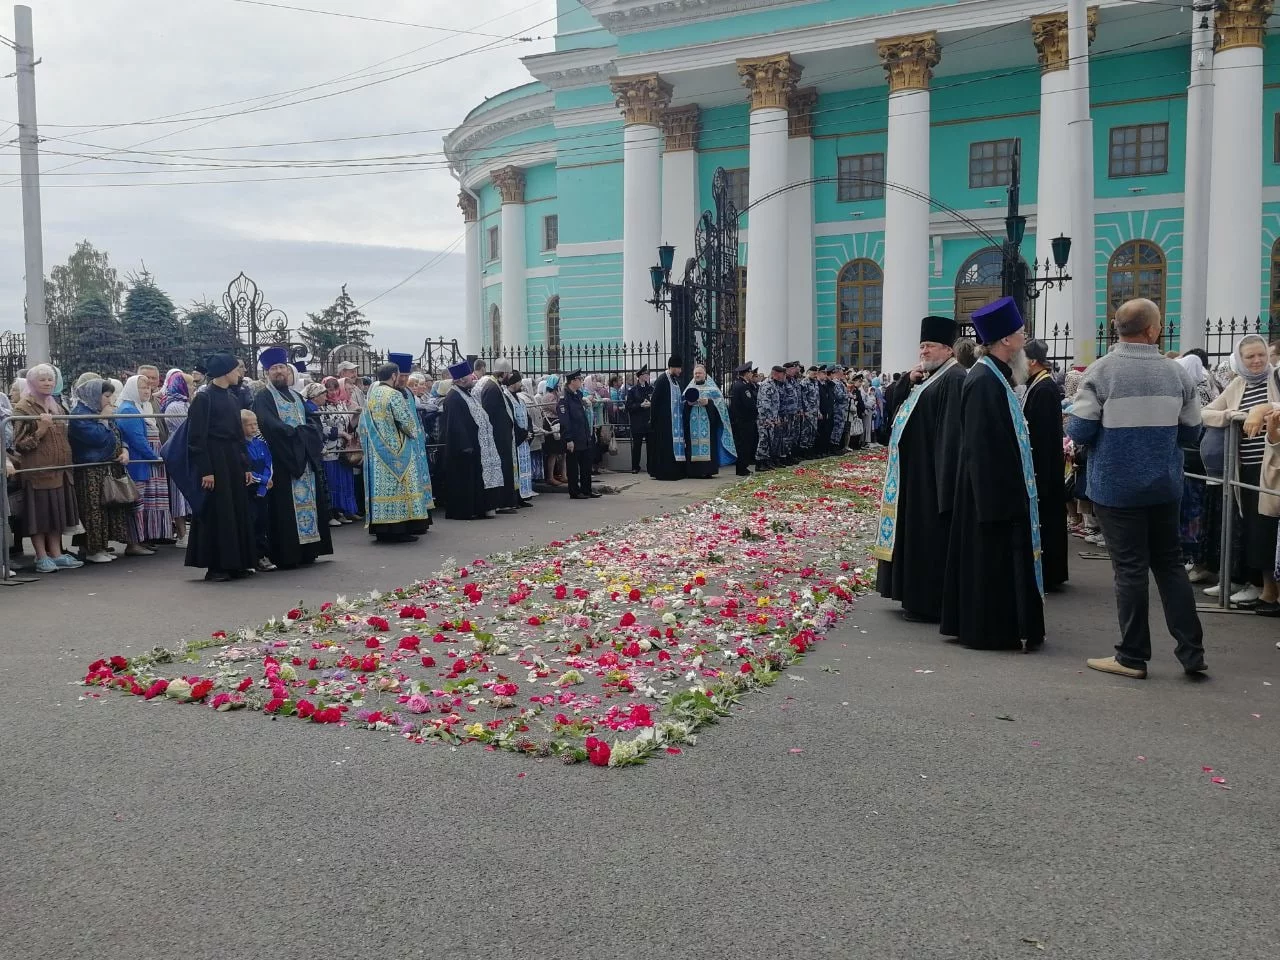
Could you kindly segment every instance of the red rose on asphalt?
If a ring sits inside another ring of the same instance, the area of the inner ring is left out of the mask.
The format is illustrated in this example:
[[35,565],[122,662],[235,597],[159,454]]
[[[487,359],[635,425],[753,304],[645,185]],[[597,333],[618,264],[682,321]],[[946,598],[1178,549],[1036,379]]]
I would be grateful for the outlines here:
[[463,659],[457,659],[452,665],[452,671],[456,673],[466,672],[467,667],[467,662]]
[[637,726],[648,727],[653,725],[650,710],[648,706],[644,704],[633,704],[631,710],[629,719]]
[[619,627],[629,627],[635,625],[637,618],[632,612],[628,611],[621,616],[619,623]]
[[564,713],[559,713],[555,715],[554,722],[558,725],[562,725],[567,726],[572,724],[570,720]]
[[541,625],[542,621],[538,616],[534,615],[529,617],[526,621],[528,625],[535,626]]
[[434,657],[427,655],[421,656],[421,663],[423,667],[432,667],[436,665]]
[[415,652],[419,649],[420,639],[416,636],[407,636],[401,638],[398,643],[398,649]]
[[468,620],[464,620],[459,624],[458,629],[462,632],[471,632],[473,629],[471,622]]
[[128,660],[122,656],[117,655],[110,657],[109,663],[112,669],[116,671],[120,671],[126,669],[128,666]]
[[286,701],[283,697],[275,697],[267,702],[263,708],[263,712],[269,714],[274,714],[278,712]]
[[597,739],[593,737],[588,737],[586,743],[589,762],[593,765],[607,767],[609,762],[611,749],[608,743]]
[[313,723],[338,723],[342,718],[342,711],[336,707],[328,707],[316,711],[312,716]]
[[751,662],[744,662],[740,667],[740,674],[749,674],[753,672],[753,668]]
[[253,678],[246,676],[240,682],[237,687],[237,692],[243,693],[251,687],[253,683]]
[[370,616],[367,621],[368,625],[381,632],[386,632],[389,628],[389,623],[386,618],[375,616]]
[[313,657],[308,660],[308,668],[312,670],[318,669],[319,662],[317,658]]
[[624,646],[623,651],[623,655],[633,659],[639,657],[642,652],[638,642],[633,640]]
[[194,701],[199,701],[205,698],[213,688],[214,684],[214,680],[203,679],[193,683],[191,691],[191,699]]
[[557,600],[562,600],[566,598],[568,593],[567,587],[563,584],[555,586],[554,595]]
[[671,657],[668,651],[664,650],[660,650],[658,653],[657,658],[659,661],[664,662],[669,661]]
[[633,588],[629,591],[628,598],[632,602],[639,602],[642,598],[642,592],[637,588]]
[[296,620],[300,619],[302,615],[302,610],[295,608],[288,611],[286,615],[289,620]]
[[296,708],[296,712],[299,717],[305,719],[311,717],[316,711],[316,706],[306,699],[298,701]]
[[145,700],[150,700],[161,695],[167,690],[169,681],[165,679],[159,679],[152,683],[143,694]]
[[368,649],[378,649],[380,646],[380,641],[375,637],[370,637],[365,640],[365,647]]
[[321,605],[320,610],[322,613],[327,611],[332,608],[332,602],[326,602]]
[[226,639],[227,635],[225,631],[215,631],[211,636],[215,639]]

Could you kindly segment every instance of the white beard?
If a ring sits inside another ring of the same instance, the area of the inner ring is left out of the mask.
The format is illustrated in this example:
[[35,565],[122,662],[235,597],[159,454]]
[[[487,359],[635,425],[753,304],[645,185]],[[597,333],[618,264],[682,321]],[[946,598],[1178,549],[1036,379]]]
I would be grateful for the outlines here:
[[1009,361],[1012,373],[1013,382],[1015,386],[1021,386],[1027,383],[1030,377],[1029,362],[1025,354],[1025,350],[1019,350]]

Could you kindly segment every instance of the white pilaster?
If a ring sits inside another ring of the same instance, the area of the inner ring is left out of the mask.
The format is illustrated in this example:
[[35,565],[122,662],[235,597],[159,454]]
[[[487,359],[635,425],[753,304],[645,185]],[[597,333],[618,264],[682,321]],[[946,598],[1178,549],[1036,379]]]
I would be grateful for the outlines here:
[[1091,116],[1088,18],[1084,0],[1070,0],[1068,8],[1070,65],[1069,70],[1071,94],[1074,100],[1069,128],[1071,167],[1071,217],[1073,244],[1070,267],[1072,278],[1072,322],[1075,359],[1087,362],[1094,357],[1098,322],[1095,209],[1093,127]]
[[503,202],[501,209],[500,233],[501,237],[502,296],[501,334],[503,347],[524,346],[528,341],[527,300],[527,268],[525,242],[525,225],[526,215],[524,202]]
[[1180,327],[1180,345],[1183,350],[1206,346],[1206,338],[1210,194],[1212,183],[1211,161],[1214,105],[1212,11],[1193,11],[1191,76],[1188,90],[1185,189]]
[[465,222],[465,317],[463,354],[478,354],[483,346],[483,330],[481,304],[481,231],[478,223],[473,219]]
[[[815,327],[816,323],[813,226],[814,218],[813,185],[807,184],[789,190],[786,195],[788,211],[788,273],[787,346],[785,352],[789,359],[799,359],[808,364],[816,362]],[[790,136],[788,146],[788,184],[804,183],[813,179],[813,141],[807,132],[802,136]],[[755,276],[749,276],[749,286],[754,294]]]
[[675,248],[672,281],[679,284],[683,278],[686,261],[695,255],[695,237],[701,210],[699,203],[697,142],[699,126],[699,112],[696,106],[666,110],[662,123],[664,139],[661,176],[662,184],[661,241]]
[[624,127],[623,266],[623,339],[627,342],[664,340],[663,314],[647,301],[653,297],[649,269],[657,261],[657,248],[662,241],[660,197],[661,193],[660,132],[657,126],[635,123]]
[[746,356],[763,367],[785,362],[788,349],[788,197],[784,194],[769,196],[787,185],[789,151],[788,112],[785,107],[754,108],[750,114],[749,137],[750,174],[749,191],[748,293],[746,308]]
[[918,333],[920,320],[929,313],[930,210],[928,201],[895,188],[899,185],[927,198],[930,188],[930,92],[926,89],[909,89],[891,93],[889,98],[886,173],[884,263],[882,354],[881,368],[890,371],[908,370],[918,361]]
[[[1063,187],[1071,181],[1071,161],[1069,131],[1072,105],[1068,70],[1055,70],[1042,74],[1037,195],[1036,258],[1038,263],[1053,262],[1052,240],[1061,235],[1072,236],[1071,194]],[[1050,322],[1064,324],[1073,319],[1073,284],[1068,284],[1061,292],[1054,288],[1043,291],[1037,316],[1045,317],[1047,302]],[[1049,337],[1051,331],[1039,324],[1036,333],[1041,338]]]
[[[1261,43],[1241,42],[1225,45],[1220,40],[1213,68],[1214,88],[1212,167],[1208,236],[1207,315],[1211,320],[1252,319],[1260,314],[1262,278],[1263,51]],[[1219,11],[1217,24],[1220,38],[1229,29],[1228,17],[1233,23],[1244,14],[1233,11]]]

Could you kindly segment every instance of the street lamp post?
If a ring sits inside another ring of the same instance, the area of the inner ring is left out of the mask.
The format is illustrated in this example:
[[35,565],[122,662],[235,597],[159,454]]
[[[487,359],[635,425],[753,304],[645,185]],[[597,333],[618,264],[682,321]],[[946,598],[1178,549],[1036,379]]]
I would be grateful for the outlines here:
[[1020,214],[1020,176],[1021,142],[1019,138],[1015,141],[1010,161],[1010,181],[1008,189],[1008,209],[1005,223],[1006,236],[1002,246],[1002,295],[1013,297],[1024,317],[1029,317],[1030,310],[1046,288],[1056,287],[1060,291],[1071,278],[1065,271],[1072,244],[1071,238],[1062,235],[1051,241],[1053,264],[1046,258],[1043,264],[1035,261],[1030,269],[1021,256],[1020,248],[1025,235],[1026,217]]

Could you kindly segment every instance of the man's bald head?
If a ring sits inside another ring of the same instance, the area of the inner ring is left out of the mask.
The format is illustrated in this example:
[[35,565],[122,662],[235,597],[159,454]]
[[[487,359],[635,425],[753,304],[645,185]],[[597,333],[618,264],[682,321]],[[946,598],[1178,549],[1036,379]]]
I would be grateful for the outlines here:
[[1121,340],[1145,343],[1154,343],[1158,341],[1163,321],[1159,307],[1152,300],[1139,298],[1127,301],[1118,308],[1114,320],[1116,332]]

